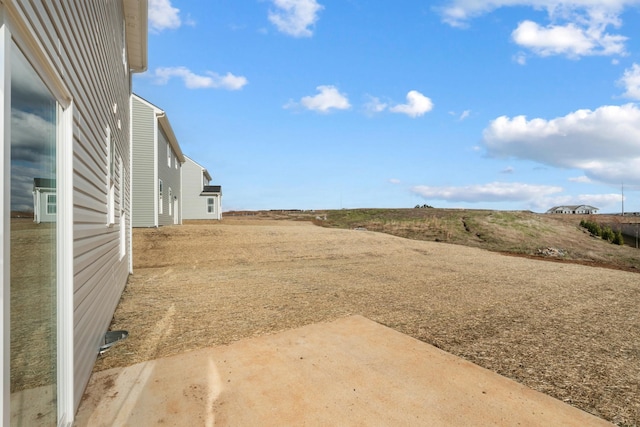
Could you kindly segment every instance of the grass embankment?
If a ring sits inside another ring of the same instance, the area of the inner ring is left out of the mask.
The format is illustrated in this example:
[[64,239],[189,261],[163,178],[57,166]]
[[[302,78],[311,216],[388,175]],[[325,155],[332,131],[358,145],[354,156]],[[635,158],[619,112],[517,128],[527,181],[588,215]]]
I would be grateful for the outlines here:
[[579,225],[581,220],[587,218],[596,222],[609,224],[613,229],[621,222],[640,222],[640,218],[630,218],[611,215],[556,215],[538,214],[526,211],[461,210],[456,209],[359,209],[316,212],[314,222],[325,227],[359,229],[382,232],[410,239],[435,241],[482,248],[492,251],[510,254],[568,261],[640,272],[640,252],[634,247],[636,242],[627,242],[628,246],[618,246],[593,236]]

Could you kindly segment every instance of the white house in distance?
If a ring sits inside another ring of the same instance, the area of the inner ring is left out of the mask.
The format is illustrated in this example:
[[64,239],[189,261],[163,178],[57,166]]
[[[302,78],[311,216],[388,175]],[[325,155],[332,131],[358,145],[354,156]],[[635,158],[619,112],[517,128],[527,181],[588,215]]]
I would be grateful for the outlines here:
[[183,219],[205,219],[222,220],[222,193],[221,186],[217,185],[209,185],[211,177],[207,169],[187,156],[185,156],[185,161],[182,171],[182,181]]
[[57,203],[56,202],[56,187],[55,180],[43,178],[34,178],[33,195],[33,202],[34,222],[38,223],[49,222],[55,222],[57,217],[56,212]]
[[156,106],[136,95],[132,95],[131,99],[132,147],[132,227],[156,227],[164,225],[178,224],[182,223],[181,208],[181,183],[182,165],[186,161],[165,112]]
[[546,212],[548,214],[596,214],[599,209],[595,207],[587,205],[569,205],[567,206],[557,206],[553,207]]
[[[131,270],[130,189],[130,102],[132,73],[145,71],[147,67],[147,0],[58,0],[54,1],[2,0],[0,4],[0,74],[2,150],[0,156],[0,197],[2,201],[0,239],[0,274],[2,278],[0,325],[2,332],[0,355],[0,425],[38,426],[43,425],[71,426],[80,401]],[[51,223],[34,221],[34,186],[39,178],[48,178]]]

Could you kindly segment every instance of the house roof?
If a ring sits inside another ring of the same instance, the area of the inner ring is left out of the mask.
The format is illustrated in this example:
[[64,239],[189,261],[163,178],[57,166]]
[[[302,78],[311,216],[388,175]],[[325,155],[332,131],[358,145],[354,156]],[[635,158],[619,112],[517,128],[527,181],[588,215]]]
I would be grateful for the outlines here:
[[590,210],[596,210],[600,209],[589,205],[562,205],[560,206],[555,206],[548,210],[547,212],[551,212],[559,210],[569,210],[573,211],[577,210],[582,207],[586,208]]
[[219,185],[215,185],[213,186],[204,186],[203,190],[201,194],[201,195],[216,194],[221,194],[221,186]]
[[56,181],[55,179],[45,178],[34,178],[34,189],[37,188],[51,188],[55,189],[56,187]]
[[206,168],[195,161],[188,156],[184,155],[185,159],[190,161],[202,169],[204,176],[206,177],[207,181],[211,181],[212,178]]
[[130,69],[134,72],[143,72],[147,70],[148,66],[147,49],[148,27],[148,0],[123,0],[125,24],[125,32],[127,47],[127,58]]

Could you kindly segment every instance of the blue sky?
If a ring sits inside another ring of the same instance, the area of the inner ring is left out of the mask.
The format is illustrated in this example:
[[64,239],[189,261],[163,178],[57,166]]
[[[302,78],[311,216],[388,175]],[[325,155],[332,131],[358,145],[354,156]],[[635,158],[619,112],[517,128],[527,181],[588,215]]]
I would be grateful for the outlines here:
[[223,210],[372,208],[422,206],[545,211],[552,206],[564,204],[590,204],[608,213],[621,211],[621,189],[624,182],[625,211],[640,211],[640,4],[640,0],[493,0],[390,1],[352,0],[149,0],[149,70],[134,77],[134,92],[166,111],[183,151],[210,171],[214,184],[223,185]]

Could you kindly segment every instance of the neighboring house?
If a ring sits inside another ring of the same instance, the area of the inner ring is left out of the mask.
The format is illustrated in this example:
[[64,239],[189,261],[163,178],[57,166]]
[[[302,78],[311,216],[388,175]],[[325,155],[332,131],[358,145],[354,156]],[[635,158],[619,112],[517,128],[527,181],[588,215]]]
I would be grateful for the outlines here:
[[209,215],[208,219],[212,219],[221,220],[222,218],[222,187],[219,185],[205,185],[201,194],[200,193],[200,197],[206,199],[206,215]]
[[[3,104],[1,111],[2,150],[0,156],[0,197],[2,201],[0,241],[0,273],[2,277],[0,324],[2,331],[0,384],[0,425],[71,425],[131,270],[130,211],[130,102],[132,73],[145,71],[147,67],[147,0],[1,0],[0,5],[0,81]],[[34,192],[49,196],[52,225],[36,224],[26,212],[40,215],[34,208]],[[37,179],[42,177],[49,178],[48,186]]]
[[181,170],[185,159],[165,112],[151,103],[136,95],[132,95],[131,99],[132,131],[132,227],[156,227],[165,225],[178,224],[182,223],[181,208]]
[[550,209],[545,213],[549,214],[596,214],[599,209],[595,207],[587,205],[571,205],[569,206],[557,206]]
[[56,199],[56,184],[54,179],[34,178],[33,193],[33,200],[34,222],[39,223],[47,223],[56,221],[56,210],[57,206]]
[[209,185],[211,178],[208,170],[187,156],[185,156],[185,161],[182,171],[182,181],[183,219],[209,219],[222,220],[222,193],[221,186],[215,186]]

